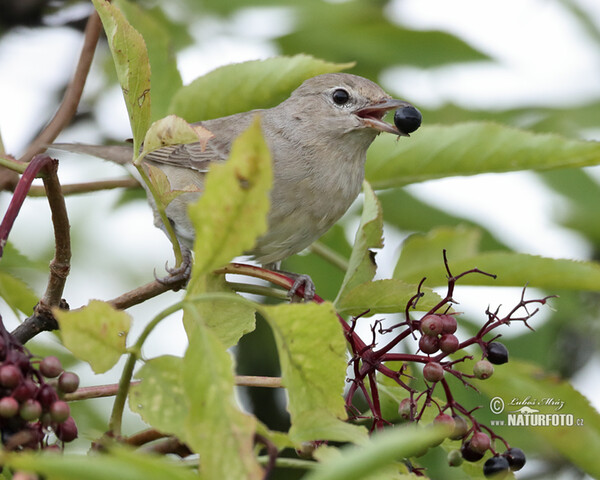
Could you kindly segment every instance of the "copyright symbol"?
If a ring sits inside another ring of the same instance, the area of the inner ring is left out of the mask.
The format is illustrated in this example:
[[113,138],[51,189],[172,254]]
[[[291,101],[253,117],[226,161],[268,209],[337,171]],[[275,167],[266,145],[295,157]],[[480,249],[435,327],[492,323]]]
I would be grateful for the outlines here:
[[503,399],[499,397],[495,397],[491,399],[490,404],[490,408],[493,414],[500,414],[504,409],[505,405]]

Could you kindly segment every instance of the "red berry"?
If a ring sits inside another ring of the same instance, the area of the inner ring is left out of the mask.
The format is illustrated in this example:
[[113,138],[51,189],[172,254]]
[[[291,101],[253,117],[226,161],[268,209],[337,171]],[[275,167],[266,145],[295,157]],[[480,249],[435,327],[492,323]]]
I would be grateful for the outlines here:
[[70,409],[69,405],[65,402],[61,400],[56,400],[50,407],[50,413],[52,420],[58,423],[62,423],[69,418],[70,414]]
[[71,372],[64,372],[59,378],[58,382],[58,386],[61,391],[65,393],[71,393],[77,390],[79,386],[79,377],[75,373]]
[[480,453],[485,453],[490,447],[491,441],[488,435],[482,432],[475,432],[472,436],[470,440],[470,448],[474,451]]
[[48,409],[58,398],[58,396],[54,390],[50,385],[46,384],[41,386],[37,394],[36,398],[41,404],[44,410],[48,410]]
[[74,420],[71,416],[62,423],[57,426],[56,430],[56,434],[59,439],[64,442],[70,442],[77,438],[78,434],[77,428]]
[[30,398],[24,402],[21,406],[19,413],[22,418],[27,421],[33,421],[38,419],[42,413],[42,408],[39,402]]
[[425,379],[429,382],[436,382],[440,380],[444,377],[444,372],[443,368],[439,363],[435,362],[428,362],[423,369],[423,374]]
[[447,333],[441,336],[440,343],[440,348],[443,353],[449,354],[453,353],[457,351],[459,347],[459,342],[458,338],[454,335],[449,333]]
[[3,397],[0,401],[0,416],[4,418],[9,418],[14,417],[18,413],[19,409],[19,403],[12,397]]
[[33,380],[26,378],[14,389],[12,396],[20,402],[23,402],[34,397],[37,391],[37,387]]
[[439,339],[434,336],[422,335],[419,341],[419,349],[424,353],[429,354],[433,354],[439,350]]
[[455,427],[455,422],[453,418],[449,415],[448,414],[440,413],[440,414],[436,416],[433,422],[437,425],[442,425],[446,426],[449,432],[450,432],[454,431]]
[[0,367],[0,385],[10,389],[15,388],[21,381],[22,377],[21,372],[19,368],[13,364],[5,364]]
[[439,316],[442,322],[442,329],[443,333],[448,333],[452,334],[456,332],[457,328],[457,322],[455,316],[451,315],[444,314]]
[[48,356],[43,359],[40,363],[39,368],[40,372],[47,378],[54,378],[59,376],[63,372],[63,368],[61,363],[59,359],[55,356]]
[[481,360],[476,362],[473,368],[473,372],[476,378],[481,379],[486,379],[493,375],[494,369],[493,365],[489,361],[485,360]]
[[422,331],[425,335],[436,336],[442,333],[442,322],[439,315],[426,315],[421,321],[420,326]]

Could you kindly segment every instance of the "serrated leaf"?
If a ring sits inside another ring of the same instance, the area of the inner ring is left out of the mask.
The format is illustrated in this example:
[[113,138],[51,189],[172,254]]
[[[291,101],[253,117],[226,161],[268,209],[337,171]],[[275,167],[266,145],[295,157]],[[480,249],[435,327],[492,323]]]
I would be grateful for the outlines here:
[[[223,275],[206,274],[199,278],[187,289],[186,300],[193,303],[195,307],[193,315],[184,312],[183,320],[185,329],[188,334],[193,330],[195,323],[199,320],[213,331],[226,348],[236,345],[242,336],[254,330],[255,326],[255,310],[250,302],[239,302],[234,300],[239,298],[227,284]],[[198,294],[220,292],[229,293],[231,297],[217,298],[206,295],[198,301],[193,300]]]
[[165,27],[165,22],[157,21],[156,13],[143,8],[127,0],[113,0],[113,4],[121,10],[131,24],[143,37],[147,48],[151,72],[152,102],[151,120],[155,120],[164,117],[168,112],[168,107],[173,95],[182,85],[181,77],[177,68],[177,63],[174,53],[174,48],[171,36]]
[[96,300],[91,300],[88,305],[77,310],[71,311],[66,311],[58,309],[53,309],[53,313],[59,324],[63,344],[78,358],[89,363],[95,373],[102,373],[114,366],[122,354],[126,352],[126,339],[131,323],[131,318],[126,312],[114,309],[110,304]]
[[342,455],[319,464],[306,476],[306,480],[360,480],[376,473],[402,458],[407,458],[425,450],[430,446],[434,445],[447,435],[445,431],[432,428],[413,428],[409,426],[390,428],[372,436],[369,442],[359,446],[352,446],[342,449]]
[[[337,312],[343,315],[358,315],[368,310],[367,316],[379,313],[393,313],[404,312],[409,301],[418,292],[418,286],[414,284],[409,284],[397,279],[384,279],[360,284],[348,291],[336,305]],[[421,287],[421,292],[426,294],[418,300],[417,310],[427,311],[441,301],[441,297],[431,289]]]
[[183,388],[183,358],[166,355],[148,360],[135,376],[142,381],[130,387],[129,403],[131,410],[139,414],[144,421],[161,432],[171,434],[183,439],[185,431],[185,419],[189,409],[189,404]]
[[292,426],[289,433],[291,440],[297,443],[314,440],[326,440],[358,442],[364,440],[366,433],[365,428],[348,424],[343,421],[347,418],[343,396],[347,368],[345,339],[338,319],[330,303],[319,304],[308,303],[304,304],[286,304],[260,307],[259,311],[268,322],[273,332],[278,349],[282,374],[282,381],[288,390],[289,401],[288,406],[292,421]]
[[288,97],[291,92],[305,80],[319,74],[337,72],[351,67],[353,63],[337,64],[328,62],[305,55],[296,55],[291,57],[278,57],[223,66],[195,80],[189,85],[182,87],[173,98],[169,111],[184,118],[190,122],[206,120],[255,109],[273,107]]
[[[195,323],[192,331],[188,334],[189,344],[183,363],[183,379],[186,398],[190,406],[185,422],[186,431],[185,440],[193,451],[199,453],[202,459],[200,471],[201,477],[207,479],[225,478],[262,479],[264,474],[256,459],[253,450],[256,419],[240,411],[234,396],[234,379],[232,358],[215,334],[198,319]],[[193,313],[193,306],[187,305],[188,313]]]
[[348,291],[354,287],[365,282],[372,280],[376,272],[377,266],[374,259],[374,253],[372,249],[383,247],[383,218],[380,204],[374,192],[366,180],[363,184],[364,199],[363,210],[359,227],[356,234],[354,243],[347,270],[341,287],[335,302],[336,303],[345,296]]
[[267,230],[266,216],[269,208],[269,193],[272,183],[272,172],[271,157],[260,128],[260,120],[257,116],[249,128],[233,142],[229,159],[225,163],[212,165],[205,182],[205,190],[198,202],[190,206],[189,214],[195,228],[194,263],[191,284],[204,273],[210,272],[226,264],[233,258],[251,249],[254,245],[257,237]]
[[164,457],[140,453],[139,451],[128,450],[122,447],[113,447],[101,455],[77,455],[71,454],[57,455],[53,453],[35,453],[23,452],[3,456],[3,464],[17,470],[37,473],[42,475],[48,480],[112,480],[119,478],[130,480],[147,480],[151,478],[159,478],[163,480],[192,480],[198,478],[197,474],[179,463]]
[[471,175],[490,172],[504,172],[530,169],[543,170],[558,168],[594,165],[600,163],[600,143],[569,139],[556,134],[539,134],[488,122],[472,122],[449,126],[433,125],[424,125],[408,139],[398,141],[391,136],[380,136],[369,149],[366,167],[366,177],[375,189],[388,188],[431,179],[459,175]]
[[150,95],[150,67],[147,50],[143,37],[128,23],[123,14],[119,9],[106,0],[92,0],[95,7],[102,21],[115,66],[118,79],[122,89],[129,116],[134,141],[133,151],[138,152],[143,138],[149,125],[151,112]]
[[551,290],[566,289],[599,291],[600,287],[600,263],[591,261],[578,261],[566,259],[557,259],[504,251],[479,252],[480,233],[477,229],[460,227],[455,229],[451,228],[442,228],[434,230],[426,235],[417,234],[410,237],[405,242],[398,262],[395,269],[393,277],[408,282],[416,282],[427,276],[427,285],[445,285],[447,280],[447,274],[442,259],[442,249],[447,248],[449,265],[453,276],[475,268],[497,276],[496,279],[477,273],[466,275],[459,280],[461,285],[524,286],[537,287]]
[[35,306],[38,302],[39,298],[31,288],[26,283],[7,272],[0,271],[0,296],[15,313],[17,310],[27,314],[30,314]]
[[[519,430],[526,428],[545,439],[559,452],[595,479],[600,477],[600,464],[597,459],[600,448],[600,414],[590,405],[589,401],[566,381],[546,372],[538,366],[517,360],[511,359],[509,364],[496,367],[493,375],[487,380],[477,382],[476,387],[491,398],[498,397],[504,401],[504,410],[496,416],[498,420],[504,420],[508,426],[507,415],[512,411],[519,410],[523,405],[510,405],[513,399],[535,402],[531,407],[540,414],[573,414],[573,426],[555,425],[534,427],[516,426],[506,427],[503,434],[508,441],[519,438]],[[557,410],[558,405],[546,404],[547,401],[565,402],[561,409]],[[468,369],[470,365],[461,365],[461,369]],[[581,418],[582,425],[576,425]]]

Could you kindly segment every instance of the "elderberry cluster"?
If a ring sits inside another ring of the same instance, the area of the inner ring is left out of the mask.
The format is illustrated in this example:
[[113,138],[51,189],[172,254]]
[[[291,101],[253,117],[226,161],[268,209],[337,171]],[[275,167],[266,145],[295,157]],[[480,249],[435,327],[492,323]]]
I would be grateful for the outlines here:
[[[491,332],[499,327],[518,321],[531,328],[527,322],[539,309],[531,309],[532,305],[544,305],[550,297],[526,300],[524,288],[519,302],[504,316],[499,315],[499,310],[486,310],[487,320],[475,335],[461,340],[457,334],[457,313],[453,311],[455,285],[459,279],[468,274],[480,274],[495,277],[476,268],[453,276],[444,251],[444,263],[448,276],[448,286],[446,296],[420,319],[414,319],[410,312],[424,295],[421,290],[424,280],[420,283],[417,293],[408,301],[403,321],[384,329],[380,320],[372,325],[372,341],[369,345],[357,335],[355,329],[361,315],[352,319],[344,329],[352,353],[351,362],[354,377],[348,379],[350,386],[346,395],[346,406],[351,418],[364,419],[365,415],[354,404],[353,399],[360,391],[369,406],[372,430],[385,428],[391,424],[382,414],[377,376],[385,375],[409,393],[399,404],[398,411],[400,418],[409,422],[421,422],[429,408],[435,412],[434,424],[446,425],[449,439],[461,443],[447,455],[449,466],[459,466],[463,461],[478,462],[489,452],[493,455],[484,462],[483,472],[486,477],[502,478],[510,471],[521,470],[526,460],[523,451],[511,445],[489,427],[477,421],[473,414],[479,407],[468,409],[453,397],[451,379],[477,391],[474,380],[485,380],[493,375],[495,366],[508,362],[508,349],[497,340],[500,335],[492,336]],[[457,364],[473,359],[473,355],[461,354],[465,349],[477,345],[481,351],[481,356],[474,364],[471,371],[457,368]],[[419,343],[416,353],[395,353],[392,349],[411,336]],[[392,339],[383,346],[378,345],[376,333],[392,335]],[[409,373],[421,369],[425,385]],[[418,476],[423,472],[407,461],[412,472]]]
[[5,329],[0,317],[0,428],[2,444],[6,450],[41,449],[58,449],[63,442],[70,442],[77,438],[77,428],[71,415],[69,405],[60,398],[62,394],[74,392],[78,388],[79,380],[78,375],[63,370],[60,360],[54,356],[37,359]]

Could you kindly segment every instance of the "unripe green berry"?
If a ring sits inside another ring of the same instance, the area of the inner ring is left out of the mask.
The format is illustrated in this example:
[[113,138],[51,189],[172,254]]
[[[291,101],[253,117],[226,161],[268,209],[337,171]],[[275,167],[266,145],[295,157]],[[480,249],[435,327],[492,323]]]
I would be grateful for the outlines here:
[[453,450],[449,452],[447,457],[449,466],[455,467],[460,466],[463,462],[464,459],[460,450]]
[[476,362],[473,368],[473,372],[476,378],[481,379],[485,379],[490,378],[494,371],[493,365],[489,361],[485,360],[481,360]]

